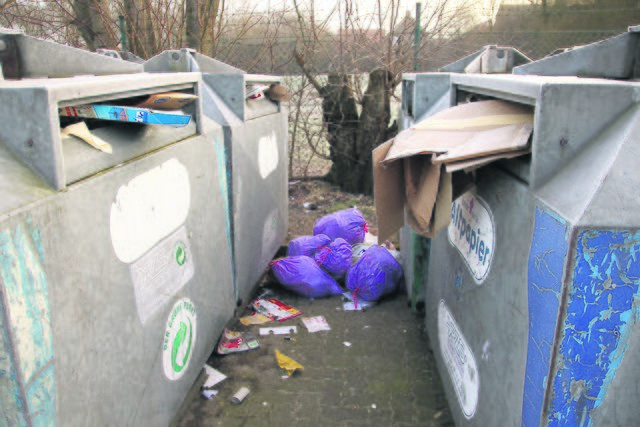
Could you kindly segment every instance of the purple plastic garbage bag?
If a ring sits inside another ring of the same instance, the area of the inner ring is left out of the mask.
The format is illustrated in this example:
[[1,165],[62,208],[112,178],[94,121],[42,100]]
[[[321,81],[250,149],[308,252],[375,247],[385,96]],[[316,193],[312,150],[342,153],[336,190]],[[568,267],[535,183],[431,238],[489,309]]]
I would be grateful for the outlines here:
[[277,281],[285,288],[308,298],[320,298],[332,295],[342,294],[344,292],[331,276],[321,268],[317,264],[312,258],[305,256],[294,256],[280,259],[271,263],[271,269]]
[[291,240],[288,245],[287,256],[298,256],[303,255],[313,257],[320,247],[327,245],[333,240],[329,236],[322,234],[311,236],[301,236]]
[[357,209],[353,208],[335,212],[321,218],[315,223],[313,233],[314,235],[325,234],[333,240],[339,237],[345,239],[348,243],[352,245],[363,242],[367,228],[366,223],[361,213]]
[[326,246],[324,246],[318,249],[314,256],[315,261],[334,278],[339,279],[343,278],[351,265],[352,259],[352,247],[347,241],[342,238],[338,238]]
[[386,248],[374,245],[367,249],[362,256],[349,270],[346,277],[346,286],[353,293],[355,297],[367,301],[373,301],[377,300],[383,296],[395,292],[398,284],[403,274],[401,266],[388,251]]

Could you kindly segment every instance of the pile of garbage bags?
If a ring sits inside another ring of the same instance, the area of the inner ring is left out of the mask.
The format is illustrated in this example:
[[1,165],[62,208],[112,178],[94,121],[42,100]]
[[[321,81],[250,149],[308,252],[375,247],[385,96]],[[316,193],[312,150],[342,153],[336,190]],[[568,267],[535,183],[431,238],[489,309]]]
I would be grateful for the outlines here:
[[302,236],[292,240],[289,244],[286,257],[273,261],[270,266],[274,277],[283,287],[300,295],[310,298],[318,298],[342,294],[344,291],[339,283],[343,283],[355,298],[367,301],[375,301],[384,296],[395,292],[402,277],[402,266],[386,247],[371,243],[364,243],[367,232],[367,225],[362,215],[356,208],[336,212],[320,218],[315,224],[312,236]]

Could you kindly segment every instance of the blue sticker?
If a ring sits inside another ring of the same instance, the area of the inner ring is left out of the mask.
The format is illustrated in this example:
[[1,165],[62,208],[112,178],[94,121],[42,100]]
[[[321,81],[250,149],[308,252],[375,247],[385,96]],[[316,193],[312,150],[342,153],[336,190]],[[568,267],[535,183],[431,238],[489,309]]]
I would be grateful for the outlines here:
[[552,347],[560,302],[563,272],[568,248],[565,222],[559,220],[555,214],[541,209],[536,209],[534,230],[528,264],[528,296],[529,332],[522,419],[523,427],[539,427],[545,392],[546,383],[552,352]]
[[618,231],[589,231],[580,232],[576,245],[575,269],[571,286],[568,290],[566,317],[563,321],[557,360],[558,369],[553,382],[553,393],[549,410],[549,426],[587,426],[591,424],[590,411],[599,406],[606,395],[609,385],[615,376],[625,353],[634,318],[638,316],[638,309],[634,307],[634,300],[639,297],[640,263],[637,256],[640,250],[640,232]]

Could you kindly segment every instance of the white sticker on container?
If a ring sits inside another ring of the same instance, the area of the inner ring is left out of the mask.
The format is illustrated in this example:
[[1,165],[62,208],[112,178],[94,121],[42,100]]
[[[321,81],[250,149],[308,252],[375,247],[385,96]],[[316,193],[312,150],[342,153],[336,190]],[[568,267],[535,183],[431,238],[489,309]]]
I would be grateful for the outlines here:
[[162,351],[163,368],[165,376],[172,381],[180,379],[185,373],[190,362],[196,340],[196,312],[194,304],[187,298],[183,298],[176,302],[173,307],[167,320],[163,342]]
[[189,176],[186,167],[176,159],[171,159],[162,164],[137,176],[124,185],[120,187],[111,206],[110,219],[110,228],[112,244],[116,255],[121,261],[129,263],[137,259],[184,223],[190,210],[190,198],[191,194]]
[[263,224],[262,245],[262,262],[267,263],[271,260],[274,251],[281,241],[278,236],[278,232],[280,221],[280,214],[278,208],[272,210],[266,218]]
[[453,385],[460,406],[466,418],[470,419],[474,416],[479,398],[480,380],[476,362],[470,347],[444,301],[441,299],[438,309],[438,338],[442,356]]
[[276,170],[279,162],[279,158],[277,140],[275,132],[272,132],[270,135],[261,137],[258,143],[258,153],[259,169],[261,177],[265,179]]
[[490,269],[495,249],[495,229],[492,215],[486,203],[470,190],[454,201],[452,207],[452,219],[448,227],[448,237],[452,245],[457,248],[468,267],[477,284],[481,284],[486,278]]
[[139,259],[130,265],[130,272],[133,284],[139,318],[143,325],[159,310],[165,306],[168,302],[194,275],[194,264],[193,257],[188,244],[188,235],[184,226],[161,242]]

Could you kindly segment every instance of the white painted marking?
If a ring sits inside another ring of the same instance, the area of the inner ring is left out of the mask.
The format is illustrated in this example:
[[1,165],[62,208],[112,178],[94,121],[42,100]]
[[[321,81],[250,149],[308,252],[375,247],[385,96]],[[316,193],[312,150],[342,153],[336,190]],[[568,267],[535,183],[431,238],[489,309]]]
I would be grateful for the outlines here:
[[265,179],[276,170],[279,162],[279,158],[276,134],[273,132],[269,135],[261,137],[258,143],[258,153],[259,169],[261,177]]
[[170,159],[164,163],[139,175],[124,185],[120,187],[111,206],[110,221],[110,227],[112,244],[117,257],[124,262],[129,263],[137,259],[184,223],[190,210],[190,199],[191,195],[188,171],[177,159]]

